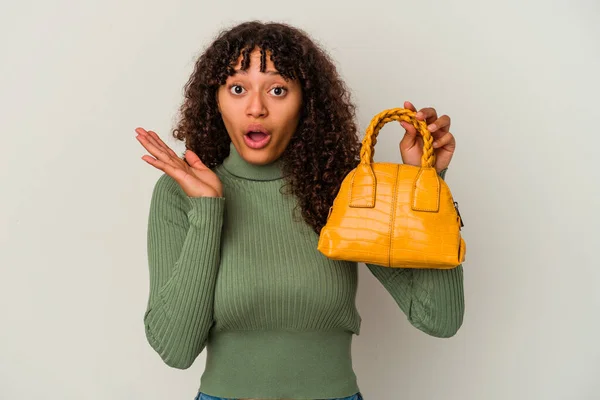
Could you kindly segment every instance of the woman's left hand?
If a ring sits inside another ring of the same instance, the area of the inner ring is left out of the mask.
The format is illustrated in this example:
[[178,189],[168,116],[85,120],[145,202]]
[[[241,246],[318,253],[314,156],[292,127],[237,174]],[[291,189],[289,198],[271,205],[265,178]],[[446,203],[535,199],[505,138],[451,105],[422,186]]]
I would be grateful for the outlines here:
[[[428,128],[434,140],[433,146],[435,157],[435,166],[437,173],[448,167],[452,158],[456,146],[455,137],[449,132],[451,120],[449,116],[445,115],[438,118],[435,108],[422,108],[416,115],[416,120],[423,120],[428,124]],[[420,166],[423,152],[423,141],[421,135],[412,124],[402,121],[401,124],[406,131],[399,145],[402,159],[405,164]],[[405,101],[404,108],[417,112],[412,103]]]

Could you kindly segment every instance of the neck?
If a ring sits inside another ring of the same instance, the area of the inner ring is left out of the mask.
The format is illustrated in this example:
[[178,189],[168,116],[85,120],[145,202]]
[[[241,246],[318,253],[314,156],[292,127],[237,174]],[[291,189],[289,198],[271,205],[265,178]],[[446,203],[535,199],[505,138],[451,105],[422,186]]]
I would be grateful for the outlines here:
[[261,165],[252,164],[245,160],[239,153],[231,141],[229,155],[223,162],[223,167],[230,173],[240,178],[251,180],[266,181],[281,179],[283,177],[282,164],[282,157],[269,164]]

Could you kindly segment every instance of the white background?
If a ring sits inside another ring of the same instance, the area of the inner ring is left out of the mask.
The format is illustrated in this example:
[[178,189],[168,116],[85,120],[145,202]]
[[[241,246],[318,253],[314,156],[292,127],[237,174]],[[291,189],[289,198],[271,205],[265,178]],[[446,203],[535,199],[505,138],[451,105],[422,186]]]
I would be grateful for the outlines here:
[[[358,6],[346,1],[284,3],[280,1],[66,1],[3,2],[0,17],[0,152],[0,399],[193,399],[203,370],[205,352],[188,371],[168,368],[146,343],[142,319],[147,299],[146,226],[151,190],[160,173],[139,158],[146,152],[134,138],[137,125],[155,130],[177,150],[183,147],[169,138],[182,97],[182,89],[196,58],[220,29],[251,18],[288,22],[304,29],[332,55],[356,100],[361,135],[375,113],[411,101],[419,108],[430,106],[451,117],[458,148],[446,177],[465,220],[464,236],[468,247],[465,268],[466,313],[463,328],[451,339],[434,339],[412,328],[388,294],[361,264],[358,306],[363,318],[362,334],[354,340],[354,365],[365,400],[506,400],[592,400],[600,397],[600,239],[599,140],[600,4],[595,1],[369,1]],[[397,144],[404,130],[391,123],[380,132],[375,161],[400,161]]]

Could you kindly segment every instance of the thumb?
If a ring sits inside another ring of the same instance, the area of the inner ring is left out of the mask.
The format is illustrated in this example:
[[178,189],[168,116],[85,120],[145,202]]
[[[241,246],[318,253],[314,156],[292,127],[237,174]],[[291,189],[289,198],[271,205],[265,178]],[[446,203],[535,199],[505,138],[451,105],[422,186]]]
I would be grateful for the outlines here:
[[188,149],[187,151],[186,149],[185,157],[189,164],[192,168],[201,170],[204,169],[208,169],[207,167],[194,152]]
[[400,121],[400,123],[405,130],[406,131],[401,141],[401,145],[406,148],[410,148],[416,144],[417,140],[417,131],[415,127],[411,124],[404,121]]

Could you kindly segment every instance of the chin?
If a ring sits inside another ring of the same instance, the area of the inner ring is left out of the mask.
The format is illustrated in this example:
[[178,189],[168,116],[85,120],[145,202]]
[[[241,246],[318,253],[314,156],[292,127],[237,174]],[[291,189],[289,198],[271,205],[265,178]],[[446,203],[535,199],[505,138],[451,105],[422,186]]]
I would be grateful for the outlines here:
[[252,164],[259,165],[264,165],[269,164],[275,161],[278,157],[277,152],[272,149],[266,148],[258,150],[246,147],[244,147],[244,151],[241,155],[246,161]]

